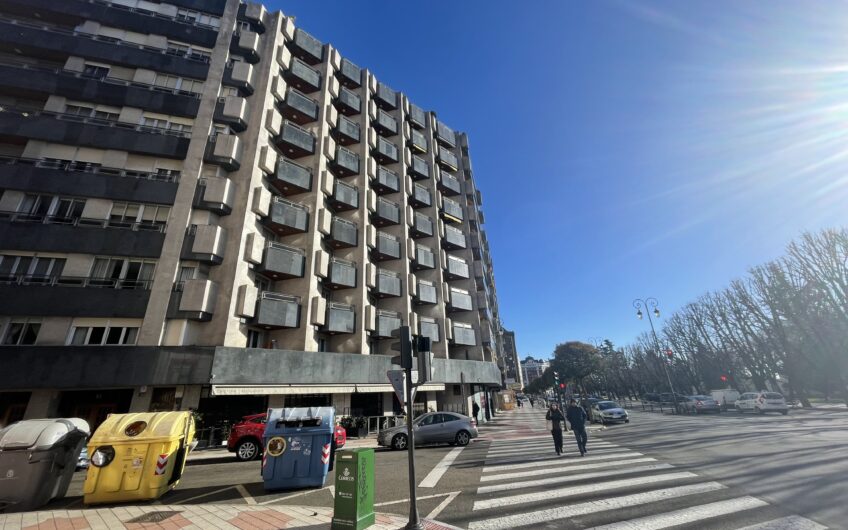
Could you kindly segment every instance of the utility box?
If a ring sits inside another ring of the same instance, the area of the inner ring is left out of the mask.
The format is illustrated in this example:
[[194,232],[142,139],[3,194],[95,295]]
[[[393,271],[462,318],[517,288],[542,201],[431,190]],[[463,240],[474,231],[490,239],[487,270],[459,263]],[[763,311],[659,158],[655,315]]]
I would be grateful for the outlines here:
[[74,473],[78,459],[90,431],[88,423],[78,418],[64,419],[44,419],[19,421],[0,430],[0,514],[38,509],[53,499],[64,497]]
[[299,408],[269,409],[264,437],[265,452],[262,461],[262,476],[265,490],[276,490],[306,487],[323,487],[328,471],[332,448],[332,442],[335,425],[333,407],[310,407]]
[[337,454],[334,469],[336,474],[335,481],[335,492],[334,513],[331,526],[331,530],[361,530],[369,527],[375,523],[374,502],[374,450],[370,448],[362,448],[342,451]]
[[191,448],[195,433],[195,424],[191,412],[173,412],[113,414],[96,430],[88,444],[90,465],[84,485],[84,504],[92,504],[154,500],[176,487],[185,467],[187,456]]

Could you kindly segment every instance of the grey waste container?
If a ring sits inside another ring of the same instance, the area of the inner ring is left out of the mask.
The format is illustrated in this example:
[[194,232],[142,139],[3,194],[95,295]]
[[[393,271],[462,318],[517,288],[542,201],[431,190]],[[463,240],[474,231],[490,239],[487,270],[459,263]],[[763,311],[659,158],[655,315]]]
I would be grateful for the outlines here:
[[74,473],[79,455],[90,432],[86,421],[76,418],[57,419],[24,420],[0,429],[0,513],[31,510],[39,508],[51,500],[65,495]]

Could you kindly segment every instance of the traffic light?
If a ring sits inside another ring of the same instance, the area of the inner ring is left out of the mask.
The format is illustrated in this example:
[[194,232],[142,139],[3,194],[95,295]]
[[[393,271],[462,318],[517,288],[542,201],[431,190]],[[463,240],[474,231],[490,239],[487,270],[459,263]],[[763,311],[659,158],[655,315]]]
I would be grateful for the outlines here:
[[669,361],[671,361],[673,357],[673,353],[671,349],[667,349],[665,352],[666,356],[668,357]]
[[723,382],[727,382],[728,378],[726,375],[722,374],[720,377],[720,380]]
[[565,389],[566,385],[564,383],[560,383],[559,386],[560,389],[563,390]]
[[434,355],[431,351],[431,341],[429,337],[418,336],[416,342],[416,346],[418,366],[418,383],[424,383],[432,380],[433,376],[433,359]]
[[392,364],[398,365],[405,369],[413,369],[413,364],[412,345],[411,341],[410,328],[407,326],[402,326],[392,331],[392,337],[400,340],[391,344],[391,349],[400,353],[400,355],[392,357]]

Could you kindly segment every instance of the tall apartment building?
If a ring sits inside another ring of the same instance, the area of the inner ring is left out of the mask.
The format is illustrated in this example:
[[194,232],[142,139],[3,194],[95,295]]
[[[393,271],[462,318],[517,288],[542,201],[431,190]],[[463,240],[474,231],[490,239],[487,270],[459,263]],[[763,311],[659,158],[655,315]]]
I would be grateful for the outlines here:
[[523,375],[523,381],[525,386],[531,383],[542,376],[546,370],[550,367],[550,361],[537,360],[532,357],[528,357],[520,362]]
[[231,418],[269,406],[334,405],[341,414],[384,415],[398,409],[385,375],[390,366],[391,331],[403,324],[434,341],[436,380],[419,393],[422,406],[464,408],[471,398],[501,385],[502,349],[498,306],[479,190],[475,187],[467,138],[334,49],[293,25],[293,19],[258,4],[227,0],[4,0],[0,5],[0,400],[0,424],[22,417],[78,415],[96,423],[110,412],[196,408],[207,418]]
[[515,333],[514,331],[503,330],[502,336],[503,340],[503,372],[505,386],[520,390],[524,388],[524,376],[516,344]]

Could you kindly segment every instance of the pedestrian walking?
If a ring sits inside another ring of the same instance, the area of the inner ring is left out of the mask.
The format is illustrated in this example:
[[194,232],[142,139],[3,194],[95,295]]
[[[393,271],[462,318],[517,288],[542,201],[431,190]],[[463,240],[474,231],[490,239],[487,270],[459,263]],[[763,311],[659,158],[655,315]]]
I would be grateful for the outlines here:
[[587,433],[585,427],[587,416],[583,408],[577,405],[576,400],[571,399],[568,407],[566,411],[566,418],[570,424],[575,437],[580,454],[584,456],[588,451],[586,446],[588,439]]
[[480,407],[476,401],[473,401],[472,411],[475,421],[475,422],[479,427],[479,417]]
[[556,403],[552,403],[546,415],[547,426],[550,430],[552,434],[555,447],[556,454],[561,455],[563,451],[563,429],[566,418],[564,416]]
[[532,398],[529,398],[529,401],[531,408],[534,408],[534,398],[530,397]]
[[519,399],[518,398],[517,403],[518,408],[522,408],[523,404],[522,406],[522,401],[523,400]]

